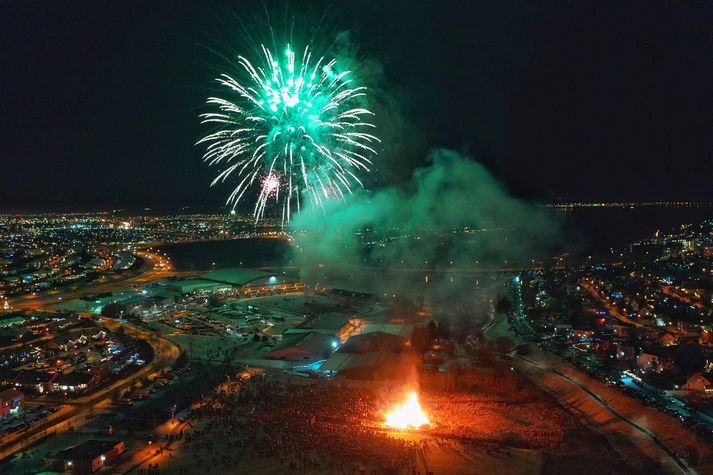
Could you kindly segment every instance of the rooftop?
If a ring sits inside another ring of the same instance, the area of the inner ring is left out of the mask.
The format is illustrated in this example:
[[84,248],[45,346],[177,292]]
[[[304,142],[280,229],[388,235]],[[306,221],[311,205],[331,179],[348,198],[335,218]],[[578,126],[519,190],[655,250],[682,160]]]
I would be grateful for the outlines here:
[[385,351],[394,353],[402,350],[406,343],[406,338],[401,336],[383,332],[374,332],[365,334],[351,336],[339,350],[338,353],[343,353],[360,354]]
[[60,456],[68,456],[84,458],[95,458],[111,451],[118,445],[124,442],[120,440],[101,440],[91,439],[83,442],[78,445],[68,448],[60,452]]
[[255,269],[245,268],[226,268],[212,271],[201,275],[201,279],[212,281],[226,283],[234,285],[242,285],[258,279],[271,277],[273,274]]
[[268,359],[285,359],[289,360],[298,359],[313,359],[326,358],[334,348],[339,341],[331,336],[313,332],[309,333],[299,334],[292,337],[285,337],[283,341],[268,352],[262,356]]

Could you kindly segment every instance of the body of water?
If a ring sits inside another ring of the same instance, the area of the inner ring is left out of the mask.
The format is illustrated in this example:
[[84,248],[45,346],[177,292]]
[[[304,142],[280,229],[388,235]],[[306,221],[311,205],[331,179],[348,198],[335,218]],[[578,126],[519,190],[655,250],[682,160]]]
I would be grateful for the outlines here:
[[[650,237],[658,230],[666,232],[679,227],[683,224],[696,223],[713,218],[713,208],[579,208],[572,210],[554,212],[562,221],[562,247],[575,255],[601,254],[609,252],[611,248],[622,249],[634,241]],[[217,241],[177,243],[161,246],[160,249],[169,255],[178,271],[204,271],[216,268],[237,267],[256,267],[293,266],[292,249],[287,242],[279,239],[257,238]]]
[[251,238],[249,239],[239,239],[177,243],[160,246],[159,249],[164,252],[170,257],[175,268],[180,271],[204,271],[217,268],[240,267],[247,267],[251,268],[260,267],[285,266],[291,265],[291,248],[287,242],[279,239],[259,238]]
[[565,246],[573,252],[595,254],[606,252],[612,248],[619,249],[627,246],[637,240],[653,237],[657,229],[665,233],[677,228],[684,224],[699,223],[705,220],[713,218],[713,208],[664,208],[642,207],[640,208],[579,208],[571,210],[557,212],[563,221]]

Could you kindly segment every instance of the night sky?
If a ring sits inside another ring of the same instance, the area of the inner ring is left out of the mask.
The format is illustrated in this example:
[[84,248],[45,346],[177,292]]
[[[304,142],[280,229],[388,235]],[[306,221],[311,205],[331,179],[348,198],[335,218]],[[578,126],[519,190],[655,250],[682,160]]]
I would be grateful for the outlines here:
[[[713,199],[713,2],[630,1],[510,2],[501,0],[481,2],[359,0],[332,4],[330,15],[339,30],[348,30],[361,55],[383,66],[382,90],[388,92],[410,124],[396,140],[410,143],[379,166],[382,181],[398,184],[424,163],[428,148],[447,147],[467,151],[484,164],[518,196],[541,200],[590,200]],[[209,189],[213,171],[201,162],[201,149],[193,145],[204,131],[197,119],[220,62],[203,47],[224,38],[231,50],[241,50],[237,35],[231,34],[231,14],[253,19],[262,9],[261,3],[185,1],[2,1],[0,6],[0,210],[92,210],[106,208],[219,208],[228,188]],[[316,22],[329,2],[289,2],[292,12]]]

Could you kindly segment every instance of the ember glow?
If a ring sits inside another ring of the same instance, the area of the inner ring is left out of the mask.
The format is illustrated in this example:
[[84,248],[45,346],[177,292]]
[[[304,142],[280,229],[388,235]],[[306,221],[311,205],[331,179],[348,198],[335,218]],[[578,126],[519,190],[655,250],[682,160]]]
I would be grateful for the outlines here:
[[419,428],[430,423],[428,416],[424,412],[419,404],[416,392],[412,391],[407,399],[402,403],[398,405],[391,411],[386,414],[385,426],[401,429],[414,428]]

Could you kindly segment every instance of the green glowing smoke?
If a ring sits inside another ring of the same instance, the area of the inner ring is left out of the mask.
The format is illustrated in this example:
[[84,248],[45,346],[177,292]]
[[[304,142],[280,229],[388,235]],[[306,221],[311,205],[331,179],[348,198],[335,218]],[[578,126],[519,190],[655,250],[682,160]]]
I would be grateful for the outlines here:
[[525,268],[535,259],[545,257],[560,242],[558,221],[545,210],[509,195],[502,185],[479,162],[453,151],[440,149],[430,153],[428,166],[415,170],[410,182],[401,187],[388,187],[369,193],[356,194],[345,204],[325,207],[326,217],[319,213],[299,213],[291,224],[294,229],[302,278],[307,282],[325,285],[343,285],[347,288],[382,295],[401,294],[428,301],[463,302],[473,298],[482,269]]

